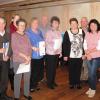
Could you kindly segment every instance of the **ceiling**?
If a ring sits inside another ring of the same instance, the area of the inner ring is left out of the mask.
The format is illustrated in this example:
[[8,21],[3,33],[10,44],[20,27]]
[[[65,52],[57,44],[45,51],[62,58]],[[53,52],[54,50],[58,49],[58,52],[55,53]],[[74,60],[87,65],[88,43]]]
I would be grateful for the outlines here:
[[15,10],[28,9],[38,8],[51,6],[64,5],[72,4],[75,3],[73,4],[78,3],[82,3],[93,2],[97,2],[95,1],[99,2],[100,0],[0,0],[0,11],[11,11]]
[[0,0],[0,5],[5,4],[18,2],[22,1],[26,1],[24,0]]

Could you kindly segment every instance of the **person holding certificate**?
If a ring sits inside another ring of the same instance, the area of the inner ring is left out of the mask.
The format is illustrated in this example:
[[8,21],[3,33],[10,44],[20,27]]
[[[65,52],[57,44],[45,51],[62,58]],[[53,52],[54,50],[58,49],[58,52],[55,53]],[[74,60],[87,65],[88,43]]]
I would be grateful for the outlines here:
[[43,58],[45,54],[45,44],[44,39],[42,35],[42,32],[38,29],[39,25],[38,27],[39,23],[38,25],[38,19],[36,18],[32,18],[31,22],[31,26],[26,32],[27,36],[28,36],[32,46],[32,54],[31,67],[31,71],[30,86],[30,91],[33,92],[41,89],[38,87],[38,82],[40,81],[41,75],[41,71],[44,67],[44,58]]
[[47,84],[48,88],[52,89],[56,89],[54,88],[58,85],[55,83],[56,69],[57,65],[59,56],[61,53],[62,48],[61,50],[62,46],[62,38],[60,30],[59,32],[59,27],[60,21],[58,17],[54,16],[51,18],[51,29],[47,32],[45,36],[46,48],[46,70]]
[[27,22],[23,19],[19,19],[16,23],[17,27],[17,30],[15,34],[12,34],[11,44],[13,53],[13,60],[14,74],[15,74],[14,77],[14,94],[15,100],[20,100],[20,90],[22,75],[23,75],[24,79],[23,77],[24,81],[24,95],[25,99],[30,100],[32,100],[32,97],[30,96],[29,95],[30,78],[30,70],[31,54],[32,50],[30,42],[27,36],[24,31],[25,31],[26,23]]

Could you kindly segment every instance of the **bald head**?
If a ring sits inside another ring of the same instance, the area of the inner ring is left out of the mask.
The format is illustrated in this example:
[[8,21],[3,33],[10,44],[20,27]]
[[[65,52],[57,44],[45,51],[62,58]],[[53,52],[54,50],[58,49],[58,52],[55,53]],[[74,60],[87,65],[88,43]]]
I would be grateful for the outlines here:
[[6,19],[4,17],[0,17],[0,32],[3,32],[5,29],[6,23]]
[[87,17],[82,17],[81,20],[81,27],[83,28],[87,28],[88,26],[88,21]]
[[45,26],[48,24],[48,17],[46,16],[42,16],[42,25]]

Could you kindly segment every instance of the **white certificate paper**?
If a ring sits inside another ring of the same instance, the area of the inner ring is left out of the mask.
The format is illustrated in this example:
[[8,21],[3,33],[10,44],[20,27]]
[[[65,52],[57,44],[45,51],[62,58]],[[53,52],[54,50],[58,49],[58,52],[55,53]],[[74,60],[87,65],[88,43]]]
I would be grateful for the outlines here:
[[16,74],[27,73],[25,72],[30,72],[30,63],[28,64],[23,64],[25,63],[21,64],[20,64],[18,69],[16,73]]
[[98,40],[98,44],[96,48],[98,50],[100,50],[100,40]]
[[85,39],[83,44],[84,50],[87,50],[87,43]]
[[45,43],[46,42],[43,41],[39,42],[39,52],[40,56],[46,55],[45,54]]
[[7,49],[6,50],[4,54],[3,53],[3,57],[7,56],[7,55],[9,48],[9,42],[5,43],[3,43],[3,48]]
[[55,39],[54,42],[54,49],[56,50],[61,48],[62,40],[63,39]]

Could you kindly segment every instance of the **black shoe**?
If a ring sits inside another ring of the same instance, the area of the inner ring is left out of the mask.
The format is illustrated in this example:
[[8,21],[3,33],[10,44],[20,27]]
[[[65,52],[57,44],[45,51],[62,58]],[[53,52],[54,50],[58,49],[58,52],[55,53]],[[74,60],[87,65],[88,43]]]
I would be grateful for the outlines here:
[[23,96],[27,99],[25,100],[32,100],[32,97],[30,96],[25,96],[25,95]]
[[36,89],[38,92],[40,89],[40,87],[37,86]]
[[69,87],[70,89],[74,89],[74,85],[70,85]]
[[41,89],[38,87],[34,87],[36,88],[31,88],[30,91],[31,92],[39,91]]
[[6,95],[1,95],[0,98],[0,100],[13,100],[13,98]]
[[11,87],[11,90],[14,91],[14,87]]
[[54,87],[58,87],[58,84],[54,83],[53,85]]
[[14,98],[14,100],[19,100],[19,98]]
[[76,88],[78,89],[82,89],[81,85],[77,85]]
[[54,89],[56,88],[52,85],[48,86],[49,89]]

